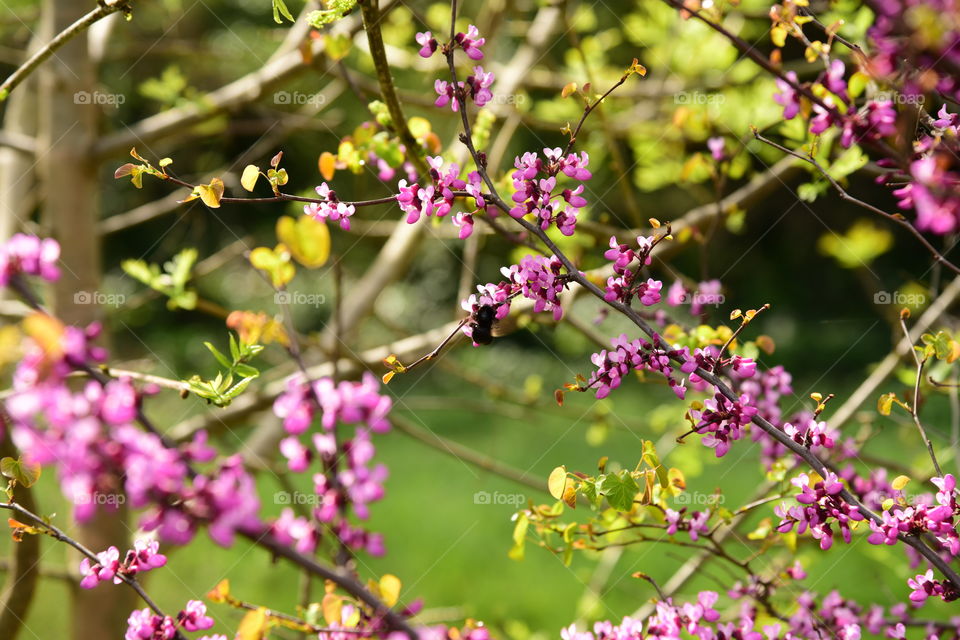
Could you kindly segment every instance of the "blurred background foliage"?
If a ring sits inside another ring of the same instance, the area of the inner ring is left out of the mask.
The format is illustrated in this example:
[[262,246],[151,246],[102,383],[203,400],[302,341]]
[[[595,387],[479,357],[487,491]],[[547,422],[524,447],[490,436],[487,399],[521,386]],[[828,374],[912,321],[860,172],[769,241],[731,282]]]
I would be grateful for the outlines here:
[[[587,219],[620,230],[645,226],[646,219],[673,220],[694,206],[712,203],[780,159],[780,153],[752,140],[750,125],[796,141],[804,132],[778,123],[782,109],[771,100],[775,84],[717,34],[654,0],[590,2],[559,2],[562,18],[515,95],[498,97],[512,106],[491,125],[503,178],[517,154],[563,143],[562,126],[578,119],[582,106],[559,92],[570,81],[604,91],[636,57],[649,70],[610,97],[577,142],[591,156]],[[873,304],[877,292],[916,292],[929,299],[941,276],[918,244],[838,199],[804,169],[758,204],[701,229],[669,259],[650,268],[657,278],[721,279],[727,302],[707,311],[707,323],[724,323],[731,309],[773,305],[751,328],[773,337],[777,351],[760,359],[764,366],[783,365],[794,374],[795,395],[785,412],[804,404],[810,392],[837,393],[839,404],[897,339],[896,306]],[[628,576],[638,570],[664,581],[690,551],[656,544],[576,557],[571,566],[529,544],[523,562],[508,560],[513,506],[474,504],[478,490],[550,500],[395,432],[380,439],[379,456],[391,468],[387,499],[373,507],[372,528],[387,533],[387,557],[361,559],[361,576],[392,572],[404,580],[404,599],[422,597],[433,620],[480,617],[507,638],[549,638],[574,619],[616,618],[634,611],[653,594],[649,584]],[[684,469],[689,486],[707,494],[721,486],[729,507],[749,497],[763,475],[753,446],[742,441],[720,464],[693,439],[677,446],[685,409],[663,386],[628,382],[608,400],[569,396],[562,409],[553,403],[553,390],[579,373],[589,374],[592,343],[572,327],[532,324],[479,350],[460,342],[437,363],[390,383],[397,413],[435,433],[504,461],[542,482],[556,464],[591,472],[602,455],[627,468],[637,463],[641,439],[657,440],[664,463]],[[104,309],[115,361],[129,368],[174,378],[213,374],[215,364],[201,343],[227,344],[223,319],[192,311],[173,311],[118,268],[124,258],[163,263],[185,247],[197,247],[201,260],[230,246],[219,268],[194,280],[200,297],[226,309],[275,310],[272,290],[242,257],[243,248],[274,245],[276,217],[300,213],[299,205],[227,205],[212,211],[196,201],[104,237],[104,291],[126,295],[126,304]],[[120,105],[100,105],[104,136],[168,108],[205,104],[209,92],[264,65],[291,27],[273,23],[268,0],[161,0],[135,3],[133,22],[113,24],[99,72],[102,91],[125,97]],[[319,154],[336,151],[344,136],[371,118],[366,105],[376,97],[376,78],[361,34],[340,61],[314,60],[309,71],[268,91],[265,97],[138,147],[147,158],[173,157],[175,174],[193,181],[215,173],[236,193],[243,163],[261,164],[282,149],[291,192],[308,195],[320,181]],[[406,273],[381,295],[352,347],[358,351],[456,319],[463,242],[429,233]],[[162,606],[173,607],[230,577],[236,596],[289,611],[298,599],[298,575],[243,543],[225,552],[202,535],[187,549],[170,551],[169,569],[149,575],[148,585]],[[407,115],[427,118],[447,148],[460,122],[454,113],[431,106],[440,63],[417,58],[414,34],[427,28],[445,34],[448,4],[404,1],[384,19],[383,30]],[[907,561],[860,538],[821,554],[802,541],[798,556],[810,566],[806,587],[823,592],[835,587],[866,602],[902,600]],[[502,74],[544,3],[528,0],[462,1],[461,24],[479,23],[488,40],[485,65]],[[331,228],[334,260],[341,263],[347,292],[375,257],[384,239],[367,224],[400,220],[396,206],[359,209],[353,233]],[[870,453],[910,466],[924,461],[914,433],[904,418],[882,418],[868,405],[849,430],[871,434]],[[113,178],[113,170],[128,159],[124,149],[102,160],[100,194],[104,221],[171,193],[171,185],[147,178],[141,191]],[[327,305],[295,307],[294,323],[304,334],[316,334],[330,323],[335,299],[332,262],[317,271],[299,270],[293,289],[326,295]],[[4,73],[18,60],[38,17],[37,2],[7,0],[0,27]],[[767,1],[744,0],[724,24],[765,53],[771,50]],[[27,624],[61,638],[67,581],[46,579]],[[825,25],[843,17],[845,37],[861,43],[872,14],[858,1],[840,0],[814,7]],[[476,284],[499,279],[499,268],[523,255],[497,235],[480,237]],[[345,199],[380,198],[392,191],[366,166],[357,173],[339,170],[330,185]],[[166,394],[147,405],[158,424],[172,424],[211,408]],[[587,268],[601,265],[607,236],[582,232],[565,243]],[[893,207],[887,190],[875,185],[869,169],[843,180],[861,199]],[[273,416],[258,414],[215,434],[225,450],[240,449],[255,425]],[[946,397],[934,397],[924,409],[928,429],[941,443],[950,429]],[[705,142],[722,135],[732,155],[729,177],[718,183]],[[724,568],[709,563],[689,586],[722,590],[734,581]],[[40,482],[44,511],[67,514],[51,476]],[[323,105],[278,103],[274,90],[312,96],[322,89],[331,96]],[[807,79],[819,70],[788,46],[783,64]],[[281,487],[263,471],[264,514],[280,512],[271,495]],[[601,310],[595,301],[580,300],[572,314],[589,325]],[[46,543],[43,566],[67,568],[62,548]],[[219,608],[217,631],[229,633],[239,616]],[[265,370],[287,358],[273,346],[258,359]],[[609,318],[594,330],[613,336],[628,328]],[[268,139],[259,158],[243,155]],[[883,390],[901,390],[904,381],[891,381]],[[831,162],[841,157],[824,142]],[[305,6],[289,1],[295,15]]]

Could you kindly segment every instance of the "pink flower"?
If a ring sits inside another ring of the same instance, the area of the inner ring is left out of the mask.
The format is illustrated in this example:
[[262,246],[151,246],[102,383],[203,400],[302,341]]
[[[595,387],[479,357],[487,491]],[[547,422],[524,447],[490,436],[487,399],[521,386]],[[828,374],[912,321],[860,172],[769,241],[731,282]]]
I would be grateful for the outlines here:
[[214,620],[210,617],[206,615],[206,606],[202,601],[194,600],[189,600],[184,610],[180,611],[177,617],[178,624],[182,625],[185,630],[193,632],[211,628],[214,624]]

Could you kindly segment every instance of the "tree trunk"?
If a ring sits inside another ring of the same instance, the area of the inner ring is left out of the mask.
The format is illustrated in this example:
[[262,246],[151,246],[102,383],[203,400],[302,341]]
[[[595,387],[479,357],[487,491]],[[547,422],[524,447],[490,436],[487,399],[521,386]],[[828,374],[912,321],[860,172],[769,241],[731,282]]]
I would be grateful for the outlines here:
[[[100,240],[95,229],[98,217],[97,166],[90,149],[97,138],[98,113],[102,107],[96,97],[95,66],[88,55],[87,38],[85,34],[73,38],[39,69],[39,92],[38,167],[42,190],[42,221],[61,245],[61,278],[53,287],[52,306],[59,317],[69,324],[85,325],[99,318],[101,310],[94,304],[95,296],[76,295],[80,292],[97,292],[100,281]],[[130,589],[76,589],[72,599],[72,639],[77,640],[105,640],[124,637],[126,618],[135,605]],[[92,521],[78,528],[77,537],[90,548],[100,551],[113,544],[122,549],[128,546],[129,532],[122,509],[118,515],[100,511]],[[44,0],[41,31],[47,40],[71,24],[90,8],[88,3],[74,0]]]

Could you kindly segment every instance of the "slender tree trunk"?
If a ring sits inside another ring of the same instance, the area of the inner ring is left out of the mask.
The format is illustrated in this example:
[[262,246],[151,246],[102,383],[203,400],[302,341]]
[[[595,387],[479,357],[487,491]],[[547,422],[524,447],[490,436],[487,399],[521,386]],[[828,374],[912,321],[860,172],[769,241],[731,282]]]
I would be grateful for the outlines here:
[[[35,154],[4,145],[0,150],[0,241],[4,241],[21,228],[36,206],[36,189]],[[7,100],[3,118],[3,133],[8,136],[33,138],[37,132],[37,82],[35,76],[26,80]],[[28,55],[40,42],[39,37],[34,37],[28,50]]]
[[[93,97],[96,91],[95,67],[88,54],[86,35],[72,39],[39,69],[39,103],[38,168],[41,180],[43,222],[61,245],[61,279],[54,287],[52,305],[59,317],[69,324],[84,325],[98,319],[100,312],[89,296],[77,296],[77,292],[94,292],[98,290],[101,272],[100,240],[97,234],[98,206],[97,166],[91,151],[97,135],[98,114],[101,107]],[[123,637],[126,617],[135,605],[129,589],[77,589],[72,600],[72,639],[77,640],[106,640]],[[77,537],[90,548],[101,551],[111,545],[126,548],[129,532],[122,509],[118,515],[101,512],[90,522],[78,528]],[[74,0],[43,0],[42,33],[49,39],[89,10],[89,3]]]

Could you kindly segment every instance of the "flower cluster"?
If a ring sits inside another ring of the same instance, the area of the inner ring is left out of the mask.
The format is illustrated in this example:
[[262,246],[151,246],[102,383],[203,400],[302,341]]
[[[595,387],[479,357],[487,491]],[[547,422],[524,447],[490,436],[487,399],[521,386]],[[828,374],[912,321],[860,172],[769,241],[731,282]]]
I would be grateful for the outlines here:
[[[641,371],[645,370],[656,371],[664,375],[670,387],[679,398],[684,398],[686,390],[685,381],[678,382],[673,376],[674,369],[678,368],[682,373],[691,373],[701,364],[688,348],[669,348],[662,345],[658,337],[655,338],[656,345],[639,338],[631,341],[625,333],[611,340],[612,349],[594,353],[591,357],[591,361],[597,368],[592,374],[585,388],[596,388],[596,397],[601,400],[621,384],[623,379],[631,370]],[[679,361],[680,365],[675,365],[673,361]]]
[[728,452],[732,442],[741,439],[743,435],[743,427],[749,424],[758,411],[749,396],[743,395],[735,401],[729,399],[718,391],[711,400],[707,398],[702,409],[690,411],[691,420],[697,421],[693,430],[700,434],[707,434],[701,439],[704,445],[714,450],[716,457],[721,457]]
[[[835,590],[823,596],[807,591],[791,594],[791,614],[774,617],[760,614],[758,605],[769,606],[771,596],[783,585],[807,577],[801,566],[796,564],[773,578],[750,577],[749,584],[738,583],[728,591],[728,597],[741,602],[740,608],[731,615],[729,621],[723,621],[718,604],[720,595],[711,591],[701,591],[694,602],[676,603],[671,599],[657,601],[654,613],[646,619],[626,617],[618,624],[602,621],[595,623],[592,631],[579,631],[575,624],[561,631],[561,640],[680,640],[686,638],[697,638],[703,640],[818,640],[829,637],[839,640],[859,640],[868,634],[893,639],[905,639],[908,625],[916,628],[919,636],[930,640],[960,637],[960,620],[955,618],[949,622],[920,621],[908,617],[906,605],[895,605],[886,610],[877,604],[865,607],[854,601],[843,597]],[[916,577],[917,588],[923,592],[939,590],[929,574]]]
[[562,273],[563,265],[557,257],[553,256],[549,258],[539,255],[526,255],[519,264],[502,268],[501,272],[514,287],[514,291],[518,291],[527,299],[534,301],[534,312],[552,312],[555,321],[560,321],[563,311],[559,297],[562,292],[567,286],[568,280]]
[[87,589],[93,588],[102,581],[113,580],[115,584],[119,584],[125,576],[130,577],[164,566],[167,561],[166,556],[159,553],[159,546],[156,541],[136,540],[134,544],[134,548],[127,551],[122,562],[120,560],[119,550],[113,546],[104,551],[97,554],[97,561],[93,562],[88,558],[82,558],[80,565],[80,572],[82,576],[80,586]]
[[809,420],[795,425],[787,422],[783,427],[784,432],[795,442],[806,448],[811,449],[815,447],[832,448],[834,445],[836,434],[835,430],[831,430],[824,421]]
[[[568,276],[563,273],[564,267],[561,261],[555,256],[547,257],[539,254],[526,256],[517,264],[501,268],[501,273],[508,279],[497,284],[478,285],[477,292],[461,302],[461,306],[474,318],[481,307],[492,307],[495,311],[494,320],[501,320],[509,314],[511,300],[520,295],[534,302],[534,312],[551,312],[555,321],[559,321],[563,313],[560,296],[570,282]],[[462,329],[463,333],[473,339],[474,323],[465,323]],[[480,343],[474,341],[475,347]]]
[[[783,117],[789,120],[803,112],[802,102],[812,95],[819,97],[811,106],[810,132],[818,135],[834,128],[840,135],[840,143],[845,147],[860,141],[875,142],[898,134],[896,102],[923,106],[929,94],[939,94],[945,103],[956,102],[960,92],[956,71],[956,43],[960,35],[960,26],[952,0],[937,0],[931,3],[912,0],[891,0],[877,3],[875,24],[867,31],[871,44],[858,72],[880,85],[894,87],[890,92],[875,93],[857,104],[857,91],[851,90],[844,62],[824,54],[825,69],[813,83],[801,84],[796,73],[789,71],[777,80],[778,91],[773,99],[784,107]],[[956,160],[960,146],[957,136],[957,116],[948,112],[943,104],[935,119],[926,116],[926,126],[917,128],[912,158],[904,159],[893,155],[893,149],[874,144],[884,157],[878,158],[878,165],[890,168],[892,173],[878,177],[878,182],[899,185],[894,192],[902,209],[915,209],[917,229],[941,234],[954,233],[960,226],[960,200],[956,189],[960,176]],[[799,26],[805,19],[797,9],[798,3],[787,1],[771,10],[774,23]],[[936,31],[926,28],[926,24],[938,24]]]
[[[202,601],[190,600],[184,609],[179,612],[176,617],[158,615],[148,608],[133,611],[128,619],[128,628],[125,635],[125,640],[173,640],[177,635],[179,629],[191,632],[208,629],[213,626],[214,620],[207,615],[206,606]],[[215,636],[208,640],[217,640]]]
[[[485,43],[485,38],[480,37],[478,28],[473,25],[469,25],[466,33],[460,32],[456,33],[453,40],[453,45],[462,48],[469,58],[473,60],[479,60],[483,58],[483,54],[481,48]],[[418,53],[422,58],[429,58],[439,49],[439,44],[430,31],[416,33],[416,42],[422,46]]]
[[54,239],[41,239],[35,236],[18,233],[12,236],[0,249],[0,286],[5,286],[14,275],[23,274],[38,276],[49,282],[57,280],[60,274],[57,264],[60,254],[60,246]]
[[[435,82],[435,90],[438,95],[434,105],[441,107],[449,105],[454,112],[459,111],[461,101],[468,97],[481,107],[488,103],[493,97],[489,89],[495,79],[493,73],[485,71],[482,66],[476,65],[473,69],[473,73],[467,76],[466,80],[457,82],[456,86],[451,82],[438,79]],[[450,45],[443,45],[442,52],[449,52],[451,46],[461,48],[471,60],[479,60],[484,57],[481,48],[485,43],[485,38],[480,37],[477,28],[470,24],[466,33],[458,32]],[[420,57],[429,58],[441,47],[439,42],[434,38],[431,32],[427,31],[416,34],[416,42],[421,45],[419,52]]]
[[620,243],[615,237],[611,237],[609,241],[610,248],[604,253],[604,257],[613,262],[614,275],[608,278],[604,298],[608,301],[618,301],[628,305],[636,296],[644,306],[651,306],[660,302],[663,282],[650,278],[645,281],[637,281],[637,274],[627,267],[636,259],[642,267],[651,264],[650,254],[656,242],[654,238],[641,236],[636,239],[638,248],[635,250],[625,243]]
[[[343,381],[335,383],[327,377],[307,384],[299,375],[289,379],[286,390],[274,402],[274,413],[281,418],[289,435],[280,442],[280,452],[287,459],[290,470],[299,473],[307,472],[315,459],[321,461],[322,471],[313,475],[315,504],[311,519],[296,515],[287,507],[271,525],[272,532],[282,543],[294,545],[300,552],[311,553],[316,547],[323,528],[330,527],[343,543],[354,549],[363,549],[374,555],[383,555],[383,536],[350,525],[345,515],[351,508],[359,519],[369,518],[369,504],[384,497],[383,484],[387,477],[387,469],[383,464],[371,465],[376,450],[371,440],[371,433],[384,433],[391,427],[387,418],[392,402],[389,396],[380,394],[379,381],[369,372],[359,382]],[[318,413],[322,430],[313,433],[308,447],[299,438],[311,425]],[[338,440],[337,425],[351,425],[355,427],[352,439]]]
[[[956,516],[960,514],[956,496],[956,479],[951,473],[942,477],[932,478],[933,482],[939,490],[935,495],[935,504],[929,495],[919,496],[913,505],[895,504],[881,513],[882,522],[869,522],[872,532],[868,539],[871,544],[894,545],[901,535],[930,536],[938,541],[947,557],[955,557],[960,554],[960,535],[957,531]],[[953,600],[959,595],[949,582],[942,583],[932,580],[932,574],[925,576],[919,575],[907,582],[913,591],[910,597],[914,602],[921,602],[931,595],[936,595],[945,600]]]
[[877,178],[892,182],[906,179],[906,184],[893,191],[901,208],[915,210],[917,215],[916,224],[918,229],[941,234],[951,233],[960,228],[960,200],[957,196],[956,186],[960,183],[960,170],[957,165],[956,154],[960,147],[957,141],[960,130],[957,125],[956,115],[947,113],[945,106],[939,113],[940,118],[933,123],[937,128],[932,136],[923,136],[915,146],[917,152],[906,173],[896,172]]
[[688,531],[690,537],[692,541],[697,541],[700,535],[709,533],[710,529],[708,525],[709,516],[709,512],[692,511],[687,519],[685,516],[686,508],[682,508],[678,511],[667,508],[664,513],[667,525],[667,534],[673,536],[680,530]]
[[473,73],[467,76],[466,81],[459,81],[455,88],[452,82],[436,79],[434,88],[438,96],[434,104],[438,107],[443,107],[449,104],[453,112],[458,112],[460,100],[469,97],[478,107],[482,107],[492,100],[493,95],[490,89],[494,81],[494,72],[487,72],[480,65],[473,67]]
[[933,570],[929,569],[923,574],[919,574],[907,581],[908,586],[912,589],[909,598],[912,602],[923,603],[929,596],[938,597],[947,602],[955,600],[960,596],[960,592],[947,580],[937,580],[933,578]]
[[[416,223],[423,216],[435,216],[439,218],[447,216],[451,210],[458,191],[466,190],[474,199],[478,210],[487,208],[482,195],[482,180],[479,173],[471,172],[468,176],[468,183],[459,178],[460,168],[456,163],[450,163],[445,169],[443,159],[438,156],[427,158],[429,164],[431,184],[422,187],[417,183],[407,184],[406,180],[399,180],[397,200],[401,208],[407,214],[406,223],[411,224]],[[452,216],[452,223],[459,228],[459,237],[463,239],[471,235],[474,223],[473,217],[473,213],[459,212]]]
[[572,179],[582,182],[591,178],[592,174],[586,167],[590,161],[586,152],[572,153],[565,156],[560,148],[544,148],[542,159],[537,153],[527,152],[515,159],[515,170],[512,175],[515,191],[511,198],[516,204],[509,212],[517,219],[531,214],[540,228],[546,230],[553,224],[565,235],[570,236],[574,232],[579,210],[588,203],[582,196],[584,185],[580,184],[573,188],[557,189],[557,177],[561,173]]
[[341,228],[345,230],[350,230],[350,218],[355,212],[355,206],[338,200],[336,193],[325,182],[316,188],[318,195],[325,200],[321,203],[309,203],[304,206],[304,213],[320,221],[338,221]]
[[245,470],[240,457],[232,457],[207,474],[192,475],[190,465],[195,462],[209,462],[216,452],[206,445],[206,434],[200,431],[191,442],[169,449],[158,435],[137,427],[142,396],[129,380],[90,381],[76,389],[67,378],[75,371],[87,371],[105,360],[106,352],[92,343],[100,331],[96,325],[84,329],[67,326],[44,314],[35,314],[25,322],[24,354],[14,371],[11,393],[5,400],[5,408],[11,420],[11,438],[27,459],[38,464],[55,466],[63,495],[74,504],[76,520],[84,522],[93,516],[97,508],[116,509],[124,495],[133,508],[150,507],[140,522],[145,531],[159,530],[162,540],[184,544],[192,538],[200,524],[207,524],[210,536],[221,545],[230,545],[237,529],[257,526],[259,505],[250,475]]
[[788,507],[782,504],[775,508],[775,513],[782,519],[777,528],[780,533],[790,532],[796,524],[798,533],[802,534],[809,528],[814,538],[819,540],[821,549],[826,550],[832,546],[834,533],[830,524],[835,522],[839,528],[844,541],[849,543],[851,539],[850,522],[864,520],[857,507],[848,503],[839,495],[843,489],[843,484],[834,473],[828,472],[825,479],[813,479],[804,472],[790,482],[801,490],[796,499],[801,505]]

